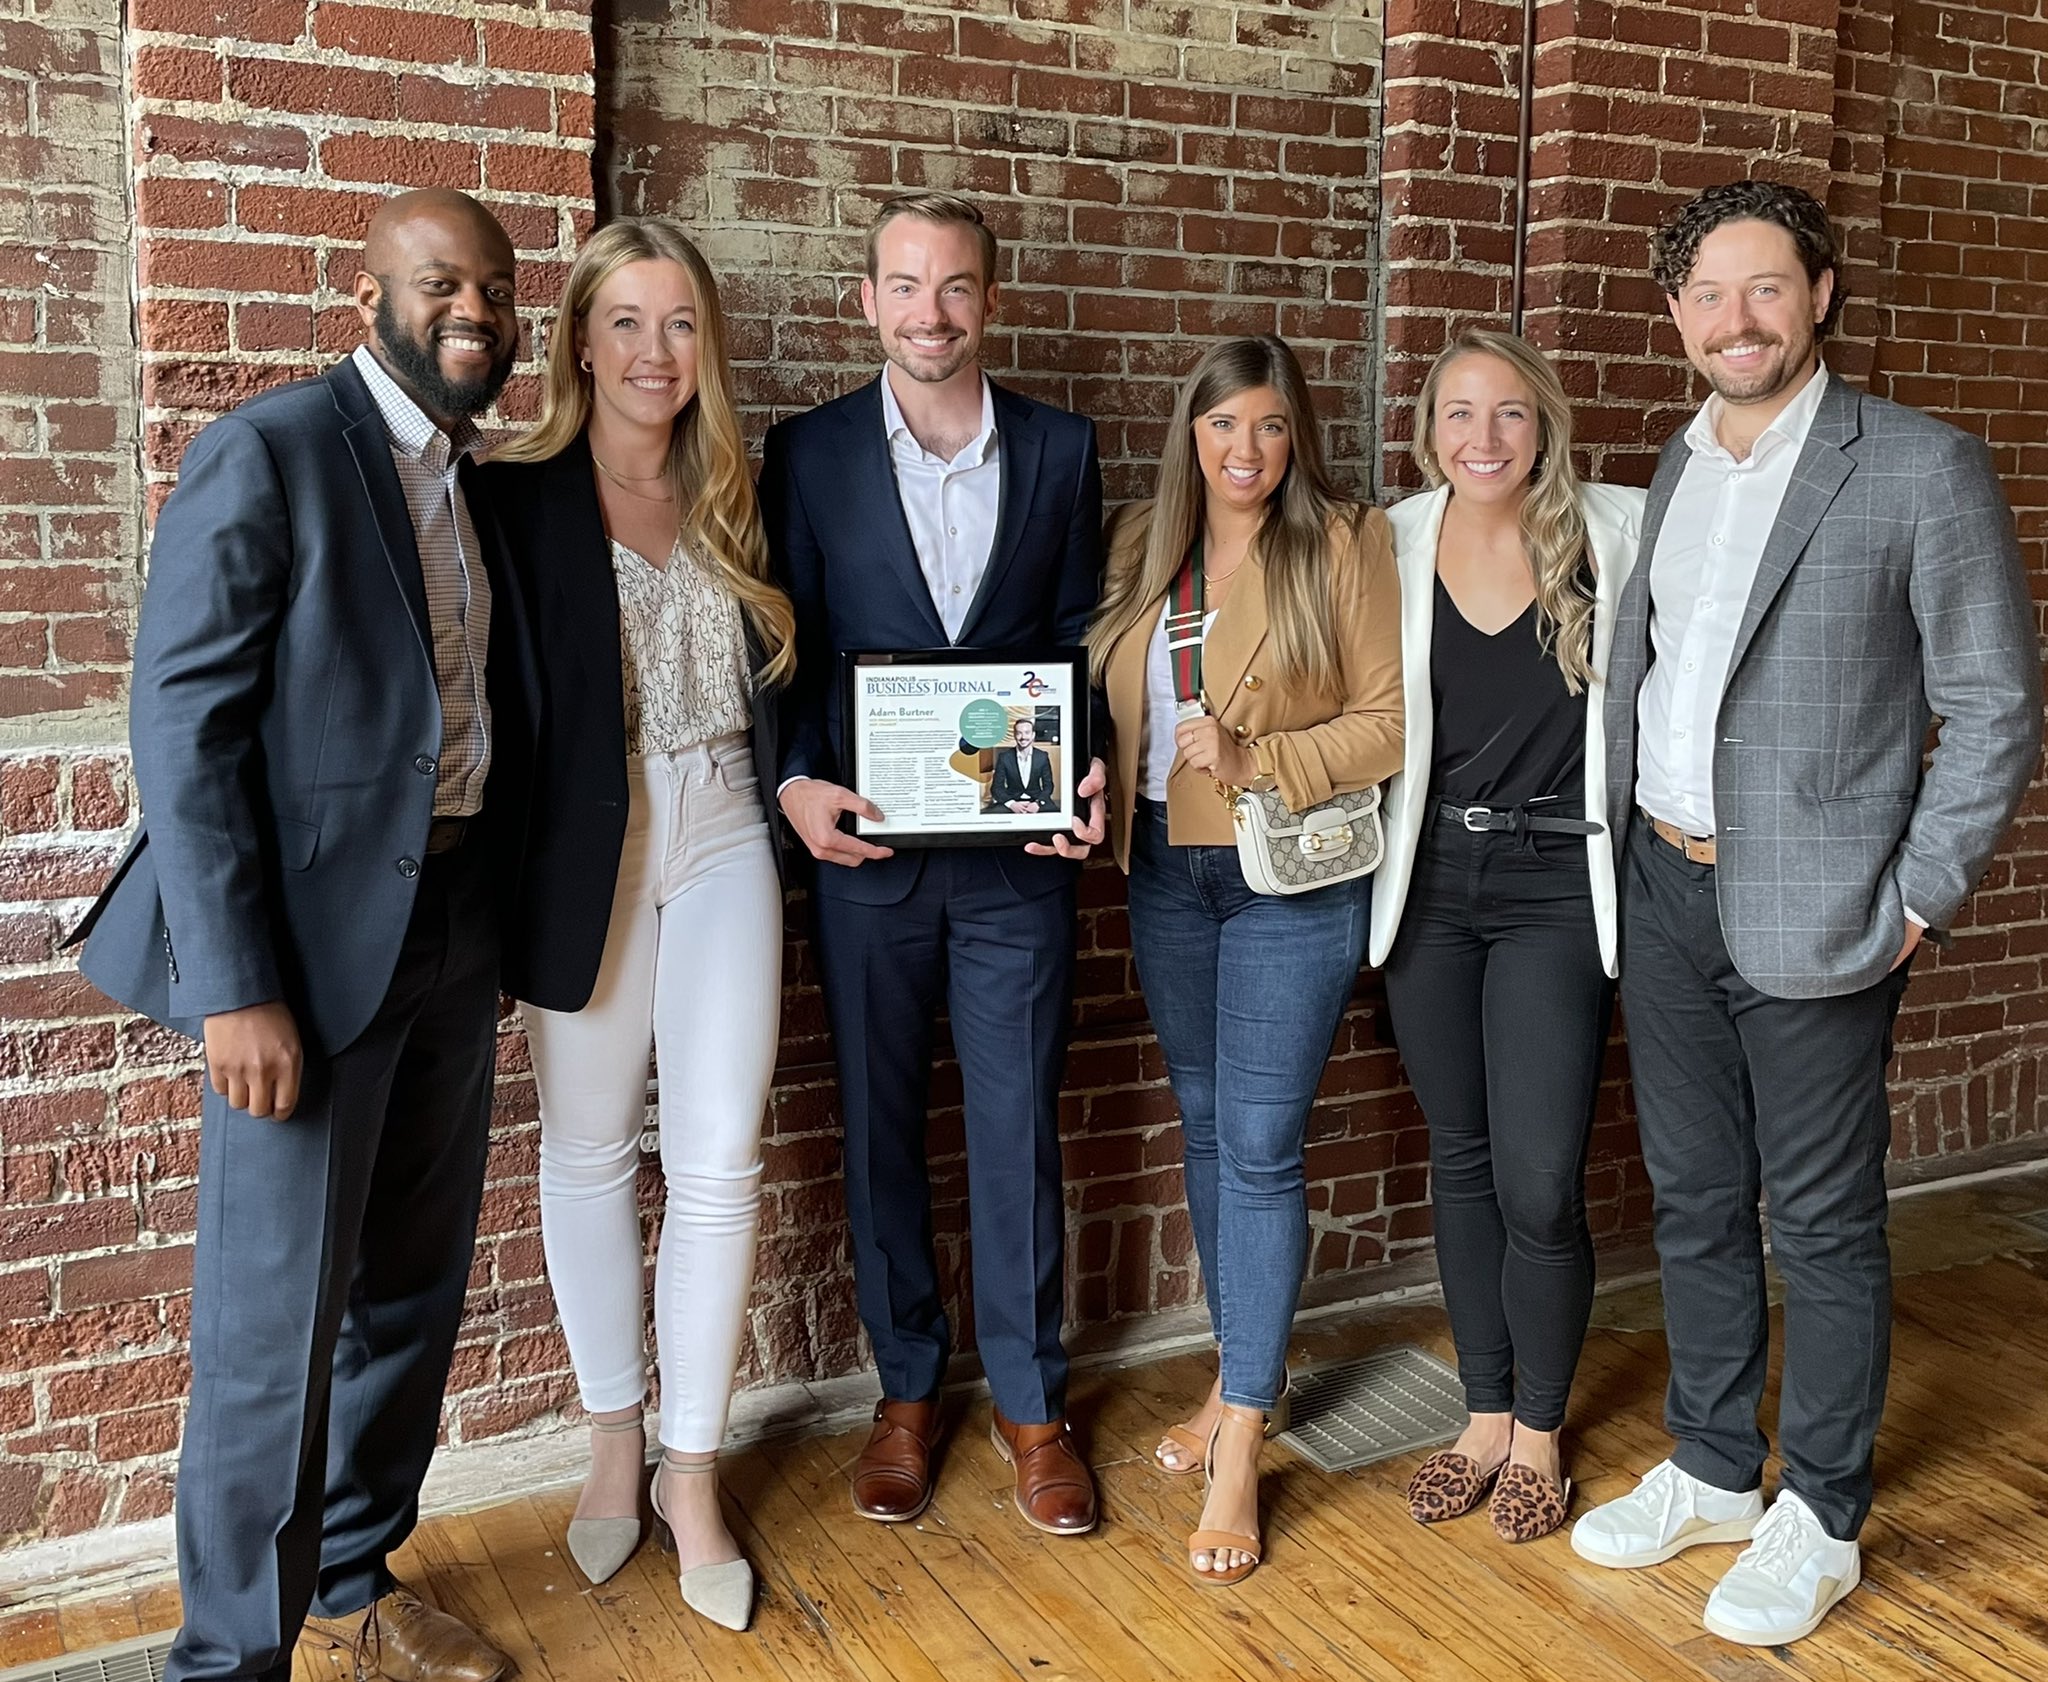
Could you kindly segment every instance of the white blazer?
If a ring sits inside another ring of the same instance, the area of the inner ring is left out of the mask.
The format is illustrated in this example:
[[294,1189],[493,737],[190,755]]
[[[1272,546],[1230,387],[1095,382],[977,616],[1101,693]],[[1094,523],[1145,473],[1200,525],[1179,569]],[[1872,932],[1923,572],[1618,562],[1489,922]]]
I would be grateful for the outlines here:
[[[1431,661],[1437,544],[1450,489],[1411,496],[1390,510],[1401,591],[1405,741],[1403,770],[1389,780],[1384,808],[1388,852],[1373,880],[1369,963],[1383,966],[1397,933],[1421,832],[1436,816],[1428,807],[1433,748]],[[1605,741],[1602,720],[1605,674],[1622,586],[1636,562],[1646,492],[1633,488],[1582,483],[1580,501],[1597,579],[1591,654],[1594,672],[1586,709],[1584,817],[1604,827],[1587,838],[1593,908],[1602,962],[1610,977],[1618,974],[1615,860],[1606,813]]]

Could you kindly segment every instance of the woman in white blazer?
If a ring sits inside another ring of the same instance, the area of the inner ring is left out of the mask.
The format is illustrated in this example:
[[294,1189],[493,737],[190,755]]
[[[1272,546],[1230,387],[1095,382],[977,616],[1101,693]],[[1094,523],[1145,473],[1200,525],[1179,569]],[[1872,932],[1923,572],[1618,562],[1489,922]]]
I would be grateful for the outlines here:
[[1558,1435],[1590,1312],[1594,1265],[1584,1199],[1585,1157],[1616,975],[1615,873],[1606,815],[1600,681],[1622,584],[1634,560],[1644,492],[1579,483],[1570,462],[1570,404],[1553,368],[1517,337],[1470,329],[1437,358],[1418,401],[1415,456],[1434,487],[1391,510],[1401,591],[1406,734],[1403,770],[1388,785],[1388,851],[1373,892],[1369,960],[1383,966],[1396,1039],[1430,1129],[1436,1245],[1470,1421],[1456,1444],[1426,1460],[1408,1490],[1412,1515],[1429,1523],[1471,1512],[1492,1489],[1491,1522],[1507,1541],[1530,1541],[1564,1523],[1570,1487],[1561,1470]]

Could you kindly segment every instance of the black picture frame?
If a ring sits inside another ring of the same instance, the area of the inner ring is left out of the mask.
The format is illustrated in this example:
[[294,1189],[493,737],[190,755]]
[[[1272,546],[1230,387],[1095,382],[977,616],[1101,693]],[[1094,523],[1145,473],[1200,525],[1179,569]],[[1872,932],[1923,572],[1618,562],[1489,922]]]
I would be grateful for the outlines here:
[[[966,846],[1019,846],[1070,830],[1083,808],[1077,791],[1092,761],[1087,651],[1081,646],[1033,647],[948,647],[902,650],[860,649],[841,653],[841,762],[851,789],[873,800],[877,793],[872,758],[861,738],[863,675],[884,673],[893,668],[959,668],[1014,677],[1012,689],[1028,691],[1026,679],[1045,681],[1065,696],[1064,704],[1048,708],[1038,718],[1042,746],[1059,750],[1058,772],[1064,792],[1064,811],[1033,815],[991,813],[980,807],[957,823],[892,826],[886,819],[888,804],[878,799],[886,818],[879,827],[846,813],[841,827],[861,838],[894,849]],[[987,749],[960,738],[954,754]],[[1013,714],[1026,704],[1004,696],[998,702]]]

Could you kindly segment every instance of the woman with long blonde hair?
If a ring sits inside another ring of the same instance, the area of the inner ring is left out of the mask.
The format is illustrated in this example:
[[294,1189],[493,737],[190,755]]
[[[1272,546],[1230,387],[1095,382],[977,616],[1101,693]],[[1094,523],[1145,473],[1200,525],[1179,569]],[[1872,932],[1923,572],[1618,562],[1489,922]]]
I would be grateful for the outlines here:
[[1260,1558],[1256,1461],[1285,1393],[1285,1352],[1307,1259],[1305,1123],[1366,943],[1369,876],[1282,897],[1252,892],[1237,858],[1227,789],[1272,786],[1294,811],[1373,786],[1401,764],[1399,595],[1386,516],[1348,500],[1327,475],[1308,383],[1289,347],[1264,335],[1214,344],[1182,384],[1151,501],[1122,508],[1111,524],[1105,597],[1089,634],[1092,671],[1112,714],[1111,833],[1117,861],[1128,871],[1133,953],[1182,1116],[1186,1194],[1220,1353],[1218,1380],[1192,1418],[1168,1431],[1154,1459],[1169,1474],[1206,1470],[1209,1484],[1200,1526],[1189,1539],[1190,1569],[1206,1585],[1238,1582]]
[[1395,1037],[1430,1130],[1436,1248],[1470,1417],[1463,1435],[1420,1467],[1408,1490],[1412,1515],[1424,1523],[1459,1517],[1491,1493],[1490,1521],[1506,1541],[1529,1541],[1563,1524],[1569,1497],[1558,1436],[1590,1311],[1594,1264],[1584,1202],[1585,1157],[1616,972],[1615,866],[1605,821],[1600,692],[1614,606],[1634,557],[1644,493],[1580,482],[1572,466],[1570,402],[1548,360],[1514,336],[1475,328],[1459,334],[1432,365],[1417,403],[1414,456],[1433,489],[1402,502],[1391,514],[1404,599],[1405,764],[1388,791],[1388,846],[1373,904],[1371,961],[1383,965]]
[[682,1598],[713,1621],[743,1629],[752,1611],[753,1576],[721,1517],[714,1469],[742,1343],[758,1225],[761,1129],[778,1039],[782,902],[777,854],[756,765],[775,765],[774,693],[794,668],[792,607],[773,582],[739,424],[717,287],[700,253],[673,221],[623,218],[594,233],[575,258],[550,335],[540,421],[486,469],[492,501],[535,601],[546,690],[541,771],[522,893],[570,960],[530,983],[523,1005],[541,1113],[540,1212],[549,1274],[592,1433],[592,1469],[568,1532],[569,1552],[594,1583],[614,1575],[643,1538],[643,1254],[635,1187],[653,1047],[666,1201],[654,1287],[662,1454],[651,1503],[680,1553]]

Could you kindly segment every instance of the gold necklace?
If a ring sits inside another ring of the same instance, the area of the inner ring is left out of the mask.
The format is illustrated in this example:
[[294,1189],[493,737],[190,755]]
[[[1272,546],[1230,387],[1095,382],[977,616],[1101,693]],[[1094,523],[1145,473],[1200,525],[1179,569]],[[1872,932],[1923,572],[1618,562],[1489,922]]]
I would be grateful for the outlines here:
[[635,480],[614,471],[592,452],[593,463],[605,474],[619,484],[625,493],[638,499],[659,504],[671,504],[674,500],[673,492],[663,496],[652,496],[630,488],[632,484],[653,482],[666,476],[657,475]]

